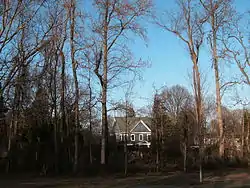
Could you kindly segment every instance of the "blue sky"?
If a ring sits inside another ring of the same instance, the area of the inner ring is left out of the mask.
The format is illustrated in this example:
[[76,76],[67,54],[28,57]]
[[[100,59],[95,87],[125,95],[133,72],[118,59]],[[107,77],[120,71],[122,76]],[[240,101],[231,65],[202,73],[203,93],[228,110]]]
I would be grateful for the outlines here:
[[[147,47],[144,41],[137,39],[130,45],[136,58],[149,59],[152,65],[150,68],[146,68],[143,72],[143,82],[138,82],[134,88],[134,95],[131,99],[135,107],[138,108],[148,104],[152,98],[154,90],[153,85],[157,88],[164,86],[162,85],[171,86],[177,84],[183,85],[191,91],[191,82],[188,76],[188,72],[190,72],[192,65],[187,51],[184,44],[176,37],[172,34],[165,31],[152,24],[147,25],[148,38]],[[207,76],[207,80],[206,84],[209,90],[209,94],[214,95],[215,91],[213,74],[214,74],[211,64],[209,50],[205,45],[201,54],[201,71]],[[175,6],[174,0],[154,0],[156,7],[156,12],[159,14],[163,10],[169,10],[174,8]],[[250,8],[250,0],[235,0],[235,6],[239,12],[243,12]],[[233,66],[225,66],[223,69],[226,78],[235,73],[237,68]],[[229,94],[224,96],[224,104],[230,105]],[[239,92],[246,96],[250,91],[247,87],[242,90]],[[116,98],[123,98],[122,92],[116,92]]]
[[[192,63],[185,45],[176,36],[171,33],[167,32],[153,24],[147,23],[146,25],[148,42],[146,42],[138,38],[133,38],[133,42],[129,43],[136,60],[137,59],[149,60],[152,67],[143,69],[143,81],[137,82],[133,90],[133,95],[130,99],[136,109],[145,106],[152,102],[153,95],[155,91],[153,85],[156,88],[160,88],[163,86],[171,87],[172,85],[179,84],[188,88],[192,93],[191,82],[189,76],[192,67]],[[201,72],[206,75],[206,89],[210,92],[207,94],[215,96],[214,73],[211,64],[210,52],[206,43],[201,51],[200,64]],[[174,0],[152,0],[155,4],[155,11],[157,15],[161,14],[164,10],[175,10],[176,5]],[[235,0],[234,4],[237,10],[242,13],[249,9],[250,9],[250,0]],[[124,100],[124,88],[117,88],[109,92],[111,95],[109,99],[120,100]],[[232,65],[228,66],[224,66],[223,71],[225,77],[228,78],[237,73],[237,67]],[[224,95],[223,103],[231,107],[234,102],[231,101],[230,91]],[[246,88],[238,88],[240,94],[244,97],[250,93],[250,89],[245,87]],[[90,1],[84,0],[86,7],[91,7]],[[231,94],[235,92],[234,89]]]

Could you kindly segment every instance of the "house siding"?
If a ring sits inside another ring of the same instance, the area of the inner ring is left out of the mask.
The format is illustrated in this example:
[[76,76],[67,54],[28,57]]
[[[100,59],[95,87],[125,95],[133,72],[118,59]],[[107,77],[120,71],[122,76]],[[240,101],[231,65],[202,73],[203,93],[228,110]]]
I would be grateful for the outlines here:
[[142,122],[139,122],[135,128],[134,127],[133,132],[150,132],[145,126]]
[[[127,139],[127,143],[130,144],[137,144],[139,143],[143,145],[150,145],[151,141],[151,133],[150,126],[147,125],[147,123],[140,119],[136,120],[138,121],[133,121],[133,123],[132,124],[128,124],[130,125],[128,130],[126,131],[129,131]],[[113,127],[114,133],[118,142],[124,142],[125,140],[125,135],[126,135],[123,128],[124,128],[124,123],[122,119],[118,119],[118,121],[115,121],[113,125]],[[131,135],[134,135],[135,139],[136,140],[131,141]],[[139,139],[141,134],[143,136],[142,140]],[[148,135],[150,135],[150,139],[148,139]],[[122,128],[120,128],[121,126]],[[145,142],[146,141],[148,142]]]
[[135,134],[135,142],[141,142],[141,140],[139,140],[140,134],[144,136],[143,137],[142,141],[149,141],[147,139],[147,135],[151,133],[149,132],[150,133],[145,134],[147,133],[133,133],[131,134]]
[[[140,134],[143,135],[143,140],[141,141],[146,141],[151,142],[151,140],[148,140],[148,135],[152,136],[151,135],[151,132],[145,133],[133,133],[132,131],[132,133],[128,135],[128,140],[126,141],[131,142],[136,142],[134,143],[142,142],[139,140]],[[116,134],[116,139],[117,141],[124,141],[125,139],[125,134],[122,134],[122,140],[121,140],[121,136],[120,136],[121,134]],[[131,141],[131,135],[135,135],[135,141]]]
[[150,132],[146,133],[132,133],[134,132],[130,133],[135,135],[135,141],[133,142],[139,143],[137,142],[142,142],[139,140],[139,136],[140,134],[143,135],[143,140],[142,141],[148,141],[148,135],[147,137],[148,133],[150,135],[152,134]]

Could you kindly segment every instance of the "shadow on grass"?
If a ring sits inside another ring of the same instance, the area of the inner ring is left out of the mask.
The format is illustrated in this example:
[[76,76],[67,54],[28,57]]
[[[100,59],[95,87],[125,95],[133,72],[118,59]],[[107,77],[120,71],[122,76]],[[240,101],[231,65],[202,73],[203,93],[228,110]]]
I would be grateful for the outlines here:
[[95,178],[44,178],[29,180],[0,180],[0,188],[77,188],[82,188],[86,187],[91,188],[119,188],[127,188],[125,187],[134,188],[144,188],[175,187],[221,187],[250,187],[250,174],[247,169],[225,169],[220,171],[208,172],[205,174],[204,183],[202,184],[199,183],[199,173],[190,173],[174,172],[165,174],[151,175],[139,174],[132,176],[122,178],[120,177],[109,177],[103,178],[101,177]]

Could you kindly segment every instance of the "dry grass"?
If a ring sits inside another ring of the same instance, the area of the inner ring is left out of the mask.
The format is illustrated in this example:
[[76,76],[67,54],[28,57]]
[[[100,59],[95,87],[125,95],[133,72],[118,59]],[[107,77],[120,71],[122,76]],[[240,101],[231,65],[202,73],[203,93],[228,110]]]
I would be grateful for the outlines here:
[[247,169],[243,170],[238,170],[233,169],[225,171],[218,171],[205,174],[204,183],[199,185],[198,177],[198,173],[191,173],[185,174],[181,172],[176,172],[163,175],[139,175],[123,178],[119,178],[109,177],[105,178],[101,177],[95,178],[42,178],[37,179],[7,180],[0,180],[0,187],[3,188],[86,188],[84,187],[91,188],[149,188],[172,187],[221,187],[250,187],[250,173]]

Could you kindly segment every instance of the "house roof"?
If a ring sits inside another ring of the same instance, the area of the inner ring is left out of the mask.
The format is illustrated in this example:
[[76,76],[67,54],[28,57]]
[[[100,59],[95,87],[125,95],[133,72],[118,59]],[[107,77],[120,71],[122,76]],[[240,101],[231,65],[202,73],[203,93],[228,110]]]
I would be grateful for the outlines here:
[[[126,118],[124,117],[114,117],[113,121],[113,125],[112,126],[113,132],[130,132],[138,123],[138,122],[142,121],[144,123],[151,129],[152,125],[152,119],[149,117],[128,117],[128,124],[126,127]],[[127,127],[127,131],[126,129]]]

